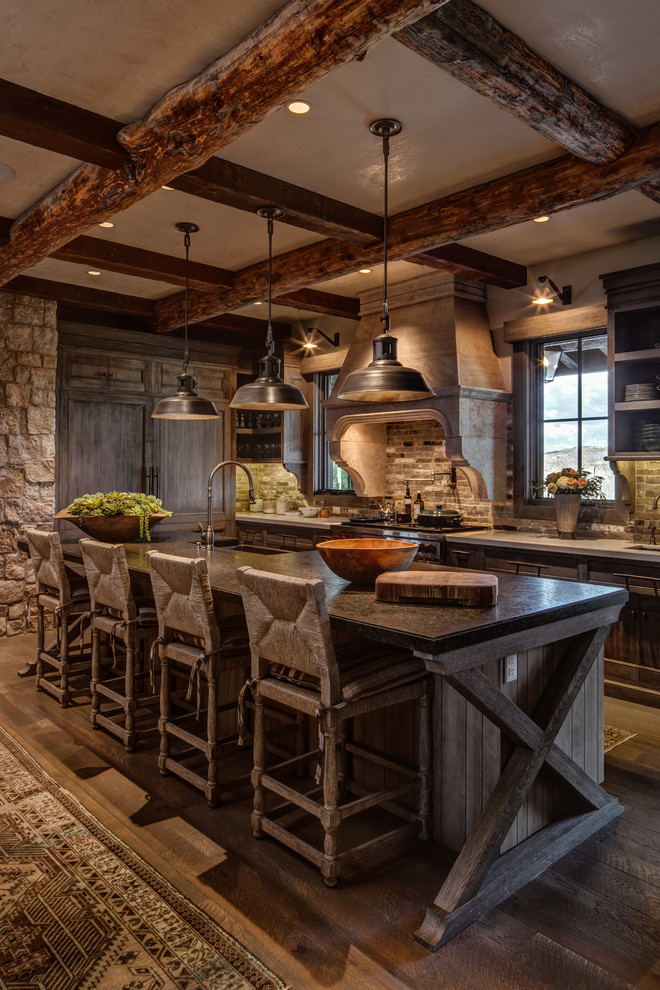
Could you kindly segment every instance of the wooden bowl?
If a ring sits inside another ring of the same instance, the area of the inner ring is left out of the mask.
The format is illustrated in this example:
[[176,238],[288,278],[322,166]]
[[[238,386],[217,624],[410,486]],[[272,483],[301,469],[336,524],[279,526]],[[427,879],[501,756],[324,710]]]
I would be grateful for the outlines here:
[[[112,543],[135,542],[140,541],[140,517],[133,515],[124,515],[108,516],[104,515],[80,517],[65,510],[61,510],[53,518],[61,519],[72,523],[82,530],[86,535],[102,542]],[[149,516],[149,525],[150,529],[163,519],[168,518],[169,513],[160,513]]]
[[394,570],[405,570],[412,562],[418,550],[418,544],[406,541],[378,538],[366,539],[337,539],[316,544],[316,548],[327,566],[336,574],[346,580],[358,584],[374,584],[376,577],[383,572]]

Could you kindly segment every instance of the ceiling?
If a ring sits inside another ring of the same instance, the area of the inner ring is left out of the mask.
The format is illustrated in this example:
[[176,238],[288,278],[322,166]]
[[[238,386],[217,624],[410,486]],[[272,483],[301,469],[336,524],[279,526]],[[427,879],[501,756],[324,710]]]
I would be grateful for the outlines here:
[[[643,128],[643,175],[635,161],[626,169],[628,150],[609,151],[610,162],[582,165],[553,130],[553,114],[543,107],[544,79],[524,48],[517,60],[529,90],[524,99],[515,95],[515,40],[505,35],[505,57],[479,81],[454,76],[441,56],[431,60],[384,29],[353,44],[355,59],[344,52],[335,67],[313,47],[325,43],[323,29],[299,52],[286,31],[296,18],[340,29],[346,11],[382,9],[384,22],[401,5],[389,0],[294,0],[283,8],[280,0],[112,1],[3,0],[0,16],[0,58],[4,80],[47,98],[32,111],[52,130],[57,128],[53,99],[72,105],[65,120],[85,130],[84,110],[124,125],[141,119],[167,92],[193,78],[253,34],[254,44],[223,60],[217,73],[229,96],[211,142],[194,167],[211,154],[237,167],[245,209],[173,188],[166,191],[169,160],[157,159],[151,191],[134,195],[123,209],[103,208],[114,227],[101,229],[97,200],[84,189],[71,199],[59,189],[33,220],[31,210],[84,162],[67,137],[52,151],[52,140],[13,102],[7,114],[0,109],[0,216],[14,222],[24,215],[23,226],[6,223],[0,255],[0,284],[30,292],[28,278],[36,294],[48,295],[50,286],[68,313],[102,311],[132,312],[138,321],[154,310],[160,331],[180,323],[181,278],[145,277],[121,246],[183,259],[183,237],[174,224],[190,220],[201,227],[191,240],[190,261],[235,274],[234,290],[191,291],[191,320],[231,313],[247,320],[216,329],[220,341],[244,329],[243,344],[261,345],[250,318],[264,318],[267,231],[250,198],[251,185],[277,193],[284,183],[314,193],[322,218],[328,199],[382,217],[383,163],[381,142],[368,131],[371,120],[390,116],[402,121],[402,132],[390,141],[389,216],[411,212],[416,223],[391,220],[394,241],[388,275],[393,282],[424,273],[424,265],[404,260],[407,230],[426,251],[452,242],[523,267],[660,233],[660,141],[652,126],[660,120],[660,78],[656,70],[660,28],[658,0],[556,0],[552,5],[532,0],[450,0],[435,11],[450,23],[486,12],[562,74],[610,111],[632,142]],[[275,266],[274,296],[307,288],[320,294],[273,305],[273,318],[279,322],[312,321],[324,312],[355,316],[358,293],[382,282],[382,244],[371,234],[346,247],[343,238],[303,219],[275,223],[273,247],[296,277]],[[536,224],[516,206],[516,190],[526,192],[526,178],[515,173],[564,159],[578,190],[582,181],[572,162],[585,169],[586,202],[557,195],[552,172],[538,174],[549,187],[548,223]],[[75,261],[53,256],[67,242],[84,235],[117,246],[121,271],[88,261],[83,247]],[[250,52],[274,35],[291,49],[286,82],[269,87],[286,58],[275,46],[261,63],[252,89],[240,77]],[[291,114],[284,104],[296,94],[311,103],[309,114]],[[508,176],[505,209],[486,184]],[[160,121],[177,127],[176,95]],[[434,5],[405,1],[411,13],[426,17]],[[540,106],[546,125],[544,134],[529,124]],[[431,203],[422,237],[416,211]],[[564,100],[574,103],[574,91],[558,76]],[[208,126],[200,119],[190,132],[208,138]],[[93,164],[92,190],[107,170]],[[499,85],[509,93],[504,106],[493,98]],[[179,161],[171,165],[173,182],[184,175]],[[598,123],[608,143],[611,119]],[[480,278],[492,279],[492,265],[486,263]],[[372,274],[356,273],[365,257]],[[575,132],[588,130],[577,119],[571,123]],[[282,8],[272,27],[261,26]],[[477,186],[474,197],[455,196]],[[447,258],[435,258],[433,267],[445,266]],[[264,175],[278,181],[262,187]]]

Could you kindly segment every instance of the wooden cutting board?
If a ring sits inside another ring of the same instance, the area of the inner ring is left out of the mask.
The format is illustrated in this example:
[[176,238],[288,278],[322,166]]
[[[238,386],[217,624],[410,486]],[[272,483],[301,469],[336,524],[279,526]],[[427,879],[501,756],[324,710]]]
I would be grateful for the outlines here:
[[486,607],[494,606],[497,602],[498,580],[494,574],[471,571],[438,572],[434,571],[390,571],[377,576],[375,584],[377,600],[391,603],[414,604],[438,604]]

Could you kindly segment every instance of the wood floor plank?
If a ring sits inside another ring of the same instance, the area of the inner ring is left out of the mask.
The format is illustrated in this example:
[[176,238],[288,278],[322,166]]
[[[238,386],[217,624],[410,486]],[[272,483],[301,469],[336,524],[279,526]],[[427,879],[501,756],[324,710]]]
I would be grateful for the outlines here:
[[[659,957],[660,793],[653,793],[656,754],[660,745],[658,713],[617,699],[607,699],[606,722],[637,732],[634,746],[620,745],[613,763],[606,762],[606,788],[626,805],[624,814],[435,954],[427,953],[412,937],[454,856],[419,842],[405,857],[350,878],[332,891],[325,887],[316,869],[272,840],[254,841],[249,824],[251,793],[248,787],[223,806],[210,810],[203,796],[184,782],[158,773],[156,750],[144,748],[128,755],[118,740],[89,726],[87,703],[64,710],[49,696],[36,692],[33,680],[15,676],[33,651],[33,636],[0,640],[0,722],[33,753],[38,762],[96,816],[289,983],[293,990],[612,990],[659,990]],[[232,758],[237,770],[250,765],[250,751]]]

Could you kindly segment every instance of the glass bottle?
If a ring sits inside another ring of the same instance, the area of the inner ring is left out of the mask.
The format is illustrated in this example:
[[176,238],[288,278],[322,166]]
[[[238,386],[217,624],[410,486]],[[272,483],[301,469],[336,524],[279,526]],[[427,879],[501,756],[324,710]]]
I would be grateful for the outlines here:
[[413,506],[413,521],[417,522],[419,515],[423,511],[424,507],[424,503],[421,497],[421,493],[418,492],[414,501]]
[[404,516],[407,521],[411,521],[412,500],[409,485],[409,483],[406,479],[406,486],[404,500]]

